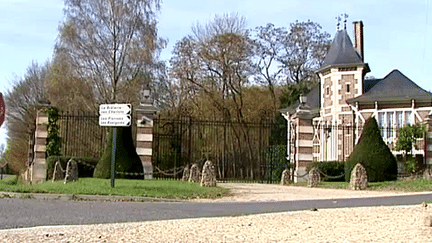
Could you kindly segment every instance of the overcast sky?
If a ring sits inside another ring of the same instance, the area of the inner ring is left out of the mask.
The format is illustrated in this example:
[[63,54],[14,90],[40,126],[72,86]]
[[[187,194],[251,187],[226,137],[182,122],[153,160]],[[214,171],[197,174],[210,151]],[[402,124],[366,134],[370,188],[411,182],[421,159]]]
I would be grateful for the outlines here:
[[[249,27],[263,26],[271,22],[277,27],[288,27],[291,22],[311,20],[318,23],[333,37],[336,30],[336,22],[335,17],[346,12],[349,16],[347,28],[352,38],[352,22],[356,20],[362,20],[364,24],[364,42],[365,62],[369,63],[371,70],[370,74],[380,79],[394,69],[398,69],[417,84],[428,91],[432,90],[432,79],[429,71],[432,66],[432,25],[430,0],[404,0],[382,1],[368,0],[356,1],[338,0],[332,1],[310,0],[199,0],[164,0],[159,17],[159,36],[169,39],[168,48],[162,52],[162,59],[168,60],[171,54],[172,46],[183,37],[191,33],[191,26],[198,21],[204,23],[214,18],[215,14],[236,13],[246,18]],[[26,69],[33,60],[41,64],[51,58],[59,24],[63,21],[63,0],[0,0],[0,91],[5,92],[16,77],[20,77],[25,73]],[[3,139],[4,135],[0,137],[0,143]]]

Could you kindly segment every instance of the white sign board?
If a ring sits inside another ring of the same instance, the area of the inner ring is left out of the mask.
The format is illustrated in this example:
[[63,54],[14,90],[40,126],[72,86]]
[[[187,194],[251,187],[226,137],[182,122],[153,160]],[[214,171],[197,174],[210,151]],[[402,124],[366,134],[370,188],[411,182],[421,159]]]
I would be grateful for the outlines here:
[[131,111],[131,105],[129,104],[101,104],[99,110],[100,115],[130,115]]
[[119,126],[126,127],[131,125],[131,105],[129,104],[101,104],[99,110],[100,115],[99,120],[99,125],[102,126]]
[[109,116],[100,116],[99,119],[99,125],[102,126],[130,126],[131,124],[131,120],[130,116],[122,116],[113,115]]

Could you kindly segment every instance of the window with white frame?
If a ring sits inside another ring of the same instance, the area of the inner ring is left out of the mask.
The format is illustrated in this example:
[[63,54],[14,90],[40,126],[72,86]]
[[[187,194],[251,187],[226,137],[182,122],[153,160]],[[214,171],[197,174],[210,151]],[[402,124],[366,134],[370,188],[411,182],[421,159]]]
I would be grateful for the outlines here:
[[405,114],[405,125],[412,124],[413,124],[412,113],[411,111],[406,111]]
[[387,127],[388,137],[390,138],[394,137],[394,129],[395,125],[394,120],[394,112],[388,112],[387,115]]
[[403,114],[404,115],[403,111],[396,111],[396,128],[399,128],[404,126],[404,118]]
[[378,114],[377,121],[380,128],[382,137],[386,140],[387,139],[396,138],[396,130],[399,128],[409,124],[413,124],[412,111],[379,111]]
[[385,113],[381,112],[379,112],[378,115],[378,126],[380,127],[381,135],[383,138],[386,137],[385,130],[383,129],[385,126]]

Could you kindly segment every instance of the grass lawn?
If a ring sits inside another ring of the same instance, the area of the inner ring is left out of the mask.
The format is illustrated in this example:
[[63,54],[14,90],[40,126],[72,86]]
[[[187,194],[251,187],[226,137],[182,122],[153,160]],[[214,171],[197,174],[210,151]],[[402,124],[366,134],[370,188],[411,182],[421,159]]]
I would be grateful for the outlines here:
[[[50,180],[42,184],[30,185],[24,184],[19,182],[15,179],[0,180],[0,191],[7,192],[32,193],[68,194],[75,195],[111,195],[138,196],[158,198],[175,199],[212,198],[218,198],[231,195],[230,189],[218,187],[202,187],[197,183],[190,183],[177,180],[136,180],[116,179],[116,184],[115,188],[110,188],[110,179],[80,178],[77,182],[65,184],[61,181],[53,183]],[[413,192],[432,191],[432,180],[417,179],[419,180],[392,181],[369,183],[367,190],[384,191],[394,191]],[[318,188],[345,189],[349,189],[349,182],[322,182]],[[297,186],[307,186],[307,182],[301,182],[290,185]]]
[[[368,183],[368,187],[367,190],[378,191],[396,191],[411,192],[415,192],[432,191],[432,180],[418,179],[416,180],[408,180],[394,181],[378,182]],[[343,189],[349,189],[349,182],[321,182],[319,188]],[[300,182],[292,185],[296,186],[307,186],[307,182]]]
[[34,193],[68,194],[77,195],[111,195],[138,196],[159,198],[176,199],[213,198],[218,198],[224,196],[230,195],[230,190],[225,188],[217,187],[202,187],[197,183],[190,183],[177,180],[137,180],[115,179],[115,188],[111,188],[110,183],[110,179],[80,178],[77,182],[64,184],[62,180],[54,183],[50,181],[41,184],[29,185],[23,184],[13,179],[0,181],[0,191],[7,192]]

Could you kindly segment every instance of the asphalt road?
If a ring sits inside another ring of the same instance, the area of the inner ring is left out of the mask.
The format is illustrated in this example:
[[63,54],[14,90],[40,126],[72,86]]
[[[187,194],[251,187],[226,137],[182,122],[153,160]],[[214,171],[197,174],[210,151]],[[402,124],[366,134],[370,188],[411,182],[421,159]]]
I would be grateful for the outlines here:
[[0,229],[22,228],[38,226],[59,225],[73,225],[146,221],[189,218],[232,216],[277,212],[304,210],[315,208],[329,208],[375,206],[410,205],[419,204],[423,202],[432,202],[432,193],[417,195],[364,198],[320,200],[309,200],[278,202],[259,202],[245,203],[241,202],[229,203],[173,202],[117,202],[95,201],[74,201],[7,198],[0,199]]

